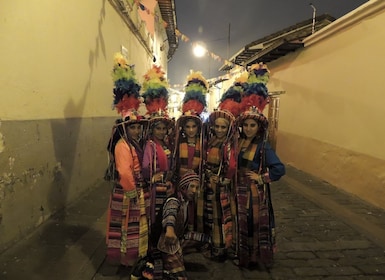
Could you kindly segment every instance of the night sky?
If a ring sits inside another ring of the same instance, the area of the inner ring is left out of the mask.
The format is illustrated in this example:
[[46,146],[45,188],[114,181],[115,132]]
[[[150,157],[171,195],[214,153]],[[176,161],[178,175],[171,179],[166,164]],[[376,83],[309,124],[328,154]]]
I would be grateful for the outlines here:
[[[313,9],[311,3],[316,9],[316,15],[328,14],[337,19],[350,12],[368,1],[364,0],[316,0],[312,1],[298,0],[175,0],[177,23],[178,30],[190,40],[186,42],[179,37],[179,46],[168,65],[168,78],[171,85],[184,85],[190,70],[201,71],[207,79],[226,74],[217,70],[223,65],[224,60],[231,57],[246,45],[259,39],[305,20],[311,19],[313,15]],[[220,58],[215,60],[209,56],[198,58],[192,54],[192,45],[199,40],[205,43],[208,51],[218,56]]]

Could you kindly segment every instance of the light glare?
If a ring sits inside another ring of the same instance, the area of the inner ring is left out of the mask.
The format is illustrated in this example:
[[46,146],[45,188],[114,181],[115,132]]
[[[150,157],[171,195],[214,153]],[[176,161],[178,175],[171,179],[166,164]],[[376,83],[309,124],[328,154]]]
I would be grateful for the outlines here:
[[207,51],[205,47],[201,44],[197,43],[198,44],[195,44],[193,48],[193,52],[196,57],[203,57],[206,53]]

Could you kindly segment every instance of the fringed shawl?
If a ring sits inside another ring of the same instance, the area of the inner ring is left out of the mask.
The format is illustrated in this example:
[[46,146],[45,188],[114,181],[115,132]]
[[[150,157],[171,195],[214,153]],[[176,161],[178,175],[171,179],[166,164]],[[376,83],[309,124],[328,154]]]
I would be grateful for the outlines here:
[[[194,147],[189,146],[188,143],[183,141],[179,145],[179,168],[189,169],[193,169],[195,172],[199,168],[201,160],[201,145],[199,141],[196,142]],[[191,151],[193,148],[193,153],[191,158]]]

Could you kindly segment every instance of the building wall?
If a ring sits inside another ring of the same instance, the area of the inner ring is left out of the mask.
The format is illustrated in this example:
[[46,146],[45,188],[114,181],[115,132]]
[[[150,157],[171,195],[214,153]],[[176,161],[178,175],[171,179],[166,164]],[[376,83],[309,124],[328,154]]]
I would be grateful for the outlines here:
[[385,141],[385,131],[383,124],[385,118],[384,101],[385,80],[383,74],[385,59],[383,52],[385,48],[385,31],[383,27],[385,22],[385,1],[369,1],[369,2],[306,39],[305,48],[268,64],[272,74],[269,84],[269,89],[285,90],[285,94],[281,95],[277,151],[283,161],[329,182],[334,185],[358,196],[379,207],[385,207],[385,149],[383,149]]
[[164,42],[165,31],[160,22],[155,28],[155,37],[150,36],[135,7],[129,13],[137,32],[136,36],[114,7],[113,1],[101,0],[70,0],[66,1],[52,0],[30,1],[15,0],[2,1],[0,17],[0,53],[2,53],[0,68],[0,251],[26,235],[54,213],[61,209],[98,184],[104,183],[102,179],[107,162],[106,146],[113,122],[119,116],[111,109],[113,83],[110,75],[112,68],[114,53],[121,51],[123,45],[127,50],[129,62],[134,63],[139,82],[147,69],[151,67],[155,55],[158,63],[167,71],[167,48],[160,52],[159,42]]

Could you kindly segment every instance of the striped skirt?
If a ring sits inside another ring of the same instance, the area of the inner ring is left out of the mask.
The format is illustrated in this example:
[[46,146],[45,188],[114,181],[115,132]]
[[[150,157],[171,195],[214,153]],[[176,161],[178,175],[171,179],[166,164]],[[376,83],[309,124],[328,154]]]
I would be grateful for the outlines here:
[[233,230],[233,220],[231,210],[230,193],[229,188],[218,184],[213,186],[208,182],[206,182],[203,198],[204,199],[203,214],[203,221],[204,233],[210,235],[212,240],[212,256],[222,256],[226,254],[226,250],[232,246]]
[[146,255],[148,246],[148,224],[146,214],[144,193],[140,188],[139,195],[136,200],[128,198],[120,185],[115,184],[110,197],[107,219],[107,232],[106,236],[107,252],[107,257],[106,261],[111,264],[131,266],[136,262],[137,258]]
[[267,266],[271,266],[273,262],[273,254],[275,250],[275,230],[274,215],[271,200],[269,185],[258,186],[253,182],[244,177],[238,176],[237,197],[238,213],[237,252],[240,262],[240,266],[248,267],[250,263],[262,263]]

